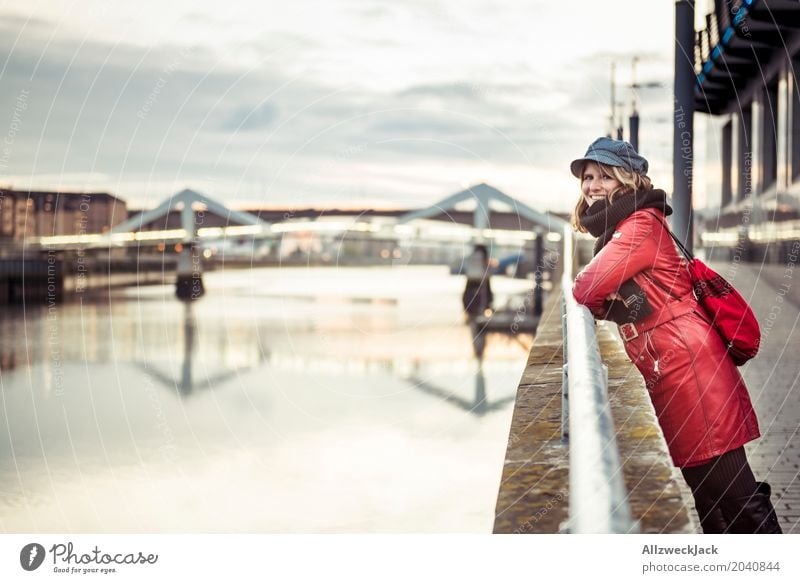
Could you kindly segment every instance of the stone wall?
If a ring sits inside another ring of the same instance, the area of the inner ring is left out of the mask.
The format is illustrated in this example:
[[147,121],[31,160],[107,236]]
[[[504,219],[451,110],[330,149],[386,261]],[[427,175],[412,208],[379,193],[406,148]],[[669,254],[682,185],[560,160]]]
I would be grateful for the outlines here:
[[[558,533],[568,518],[569,478],[569,445],[561,442],[561,392],[563,353],[560,295],[556,290],[546,302],[529,358],[518,388],[496,509],[494,533]],[[598,324],[598,339],[602,356],[609,369],[609,397],[632,513],[643,533],[691,533],[697,528],[689,514],[689,507],[679,488],[680,475],[672,464],[641,376],[626,356],[613,324],[602,322]]]

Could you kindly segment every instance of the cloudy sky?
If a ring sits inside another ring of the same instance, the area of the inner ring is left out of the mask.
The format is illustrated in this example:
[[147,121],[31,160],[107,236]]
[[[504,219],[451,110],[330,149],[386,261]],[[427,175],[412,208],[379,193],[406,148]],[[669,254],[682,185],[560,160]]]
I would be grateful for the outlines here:
[[[654,182],[670,189],[674,0],[648,1],[646,19],[637,0],[580,1],[410,0],[401,3],[375,0],[227,0],[136,0],[0,0],[0,131],[6,138],[0,165],[0,186],[102,190],[127,198],[131,206],[150,206],[183,187],[196,188],[230,205],[303,206],[422,206],[482,180],[540,209],[569,210],[577,192],[567,164],[608,128],[610,64],[616,60],[619,85],[631,83],[631,59],[638,55],[637,81],[662,81],[665,87],[641,91],[641,152],[650,159]],[[628,118],[630,92],[622,86],[617,93]],[[697,180],[696,197],[702,206],[705,182]]]

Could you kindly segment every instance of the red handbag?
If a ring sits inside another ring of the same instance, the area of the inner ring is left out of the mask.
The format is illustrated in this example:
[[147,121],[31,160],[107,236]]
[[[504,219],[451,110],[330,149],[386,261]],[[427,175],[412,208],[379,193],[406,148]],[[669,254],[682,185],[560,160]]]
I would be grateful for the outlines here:
[[665,224],[667,230],[688,261],[687,269],[691,279],[695,297],[710,318],[713,325],[725,343],[731,357],[737,366],[741,366],[758,353],[761,337],[760,328],[755,315],[747,302],[731,284],[702,261],[694,257]]

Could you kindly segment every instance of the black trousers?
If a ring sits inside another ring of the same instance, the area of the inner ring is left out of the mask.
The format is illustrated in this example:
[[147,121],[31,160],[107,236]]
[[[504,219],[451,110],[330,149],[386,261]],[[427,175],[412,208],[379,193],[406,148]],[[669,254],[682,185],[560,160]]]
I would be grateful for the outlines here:
[[756,491],[756,480],[750,467],[743,446],[714,458],[704,465],[680,469],[694,496],[697,509],[702,521],[703,513],[711,509],[723,498],[736,498],[749,496]]

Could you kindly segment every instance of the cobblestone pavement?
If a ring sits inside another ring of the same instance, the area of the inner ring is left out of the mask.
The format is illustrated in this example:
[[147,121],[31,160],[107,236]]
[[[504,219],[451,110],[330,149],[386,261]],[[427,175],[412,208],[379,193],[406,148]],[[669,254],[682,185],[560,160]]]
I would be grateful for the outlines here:
[[[772,486],[774,504],[784,533],[800,533],[800,404],[800,308],[800,264],[796,269],[793,264],[770,265],[712,262],[711,266],[732,283],[750,303],[759,321],[762,332],[762,344],[758,356],[740,369],[746,382],[758,416],[762,437],[746,445],[746,451],[757,480],[768,481]],[[692,501],[688,487],[681,480],[685,498]]]

